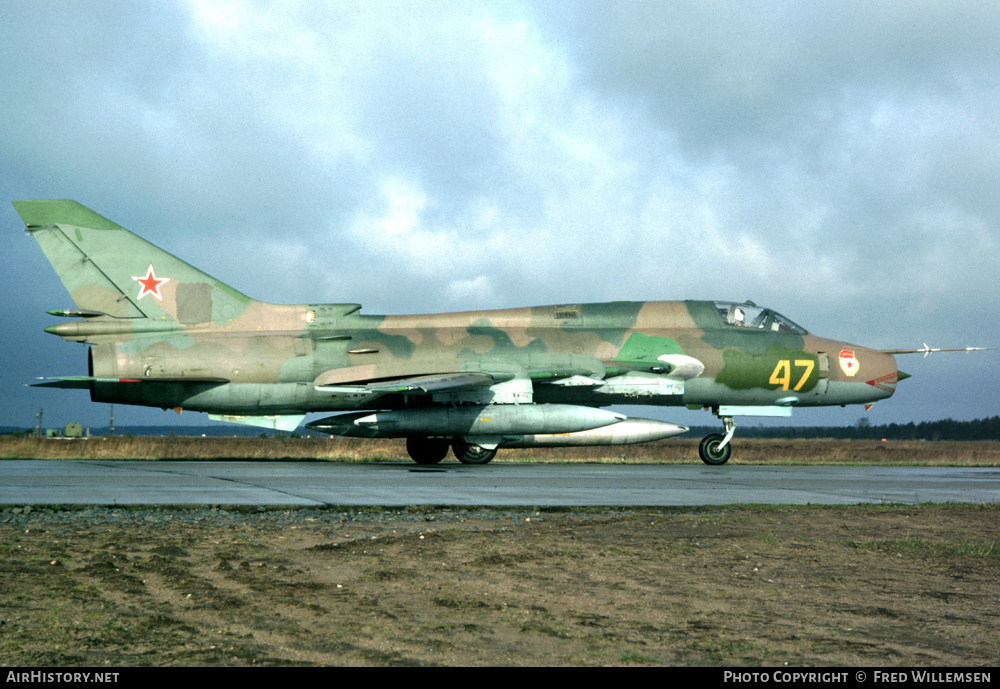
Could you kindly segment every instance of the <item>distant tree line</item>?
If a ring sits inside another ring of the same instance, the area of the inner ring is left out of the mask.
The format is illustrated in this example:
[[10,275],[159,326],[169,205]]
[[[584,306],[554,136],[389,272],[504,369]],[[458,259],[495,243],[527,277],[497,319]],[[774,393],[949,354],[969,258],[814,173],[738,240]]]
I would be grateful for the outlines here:
[[[1000,415],[966,422],[949,419],[916,423],[875,425],[866,418],[862,418],[855,425],[842,427],[769,427],[740,425],[736,435],[743,437],[774,438],[812,438],[913,440],[937,441],[942,440],[1000,440]],[[687,435],[696,435],[702,432],[719,432],[715,427],[694,429]]]

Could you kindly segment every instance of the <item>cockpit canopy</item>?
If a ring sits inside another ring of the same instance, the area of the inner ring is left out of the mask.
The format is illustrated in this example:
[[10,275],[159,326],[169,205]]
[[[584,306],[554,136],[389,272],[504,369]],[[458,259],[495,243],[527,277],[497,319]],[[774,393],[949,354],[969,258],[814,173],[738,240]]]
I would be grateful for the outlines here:
[[758,306],[751,302],[739,304],[728,302],[714,302],[720,314],[724,325],[734,327],[743,327],[782,333],[801,335],[808,334],[805,329],[773,310]]

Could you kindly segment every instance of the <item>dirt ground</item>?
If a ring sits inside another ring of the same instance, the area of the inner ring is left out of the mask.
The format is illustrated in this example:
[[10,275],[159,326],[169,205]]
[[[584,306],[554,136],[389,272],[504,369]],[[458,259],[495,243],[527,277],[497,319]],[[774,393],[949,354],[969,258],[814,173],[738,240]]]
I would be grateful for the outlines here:
[[288,510],[255,511],[91,508],[76,510],[6,508],[0,513],[0,663],[5,666],[274,665],[763,665],[994,666],[1000,655],[1000,505],[659,509],[555,511],[530,509]]

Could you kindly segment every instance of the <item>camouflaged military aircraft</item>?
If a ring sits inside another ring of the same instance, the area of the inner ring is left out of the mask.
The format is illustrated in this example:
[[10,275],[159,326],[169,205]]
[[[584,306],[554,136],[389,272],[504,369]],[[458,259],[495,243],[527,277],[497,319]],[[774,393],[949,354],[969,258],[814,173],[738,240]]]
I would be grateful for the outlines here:
[[310,412],[347,412],[310,422],[306,428],[344,437],[405,437],[410,458],[423,465],[441,462],[451,448],[462,463],[485,464],[504,447],[632,444],[676,436],[689,429],[669,422],[628,417],[602,407],[643,404],[708,409],[722,420],[725,433],[705,436],[699,448],[703,462],[723,465],[730,457],[737,416],[790,416],[795,407],[873,403],[891,396],[905,374],[898,372],[893,354],[944,350],[876,350],[815,336],[779,313],[749,302],[692,301],[574,304],[441,314],[384,316],[362,314],[360,304],[270,305],[247,297],[74,201],[34,200],[13,203],[78,307],[47,312],[74,319],[45,329],[67,340],[89,344],[88,375],[45,379],[39,386],[88,389],[94,401],[207,412],[214,419],[293,431]]

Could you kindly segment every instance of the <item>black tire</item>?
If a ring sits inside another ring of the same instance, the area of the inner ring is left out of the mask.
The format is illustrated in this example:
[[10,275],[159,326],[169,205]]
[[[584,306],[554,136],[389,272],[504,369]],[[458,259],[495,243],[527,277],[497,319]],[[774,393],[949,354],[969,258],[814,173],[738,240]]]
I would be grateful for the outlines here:
[[725,464],[729,459],[732,453],[732,444],[727,444],[721,448],[719,447],[724,440],[724,436],[720,434],[712,434],[705,437],[701,442],[699,448],[699,453],[700,457],[704,463],[715,466]]
[[490,450],[483,447],[466,441],[462,438],[455,438],[452,447],[455,455],[462,464],[488,464],[495,456],[498,450],[494,449]]
[[406,441],[406,448],[409,455],[416,463],[423,465],[432,465],[440,463],[447,455],[449,448],[449,444],[446,439],[421,437],[408,437]]

